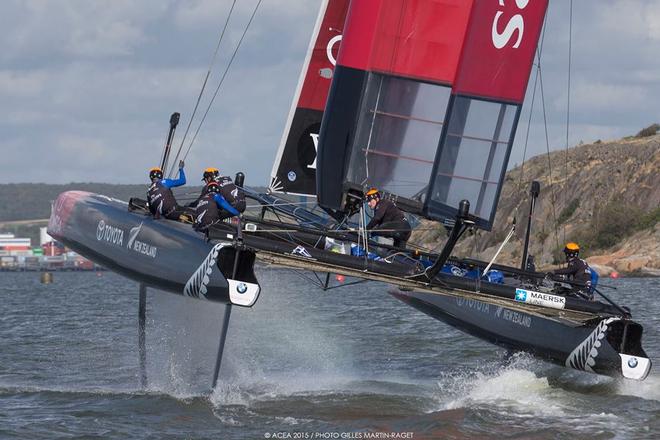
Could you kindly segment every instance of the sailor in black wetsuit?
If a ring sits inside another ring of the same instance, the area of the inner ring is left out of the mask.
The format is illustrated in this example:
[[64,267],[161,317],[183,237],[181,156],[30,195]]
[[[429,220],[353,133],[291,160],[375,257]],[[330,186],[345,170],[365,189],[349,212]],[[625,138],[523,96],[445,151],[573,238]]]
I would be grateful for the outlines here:
[[186,177],[184,171],[184,163],[182,159],[179,164],[179,175],[178,179],[163,179],[163,170],[157,167],[150,170],[149,177],[152,182],[147,193],[147,199],[151,213],[157,218],[162,217],[173,220],[179,220],[180,215],[186,212],[185,208],[178,205],[170,188],[181,186],[186,183]]
[[209,167],[204,170],[202,178],[204,185],[200,194],[197,199],[185,206],[195,208],[199,202],[207,193],[208,184],[213,181],[215,181],[219,176],[219,170],[213,167]]
[[228,176],[219,176],[216,179],[220,189],[220,193],[227,202],[240,213],[244,212],[246,208],[245,196],[243,190],[234,184],[233,180]]
[[366,199],[370,208],[374,210],[374,215],[370,222],[367,224],[366,229],[372,232],[372,235],[377,236],[391,237],[394,241],[393,246],[404,249],[411,234],[411,227],[402,211],[390,200],[381,199],[380,194],[377,189],[372,188],[366,194]]
[[220,188],[217,182],[213,181],[206,186],[206,194],[202,196],[195,208],[195,222],[192,226],[199,231],[204,231],[210,226],[221,221],[226,218],[240,215],[240,213],[231,206],[223,197],[220,193]]
[[552,272],[553,275],[559,275],[567,277],[569,281],[576,283],[576,287],[582,294],[590,299],[593,299],[593,292],[591,292],[591,269],[585,260],[579,258],[579,244],[572,242],[570,242],[565,245],[564,252],[566,257],[567,267],[562,269],[558,269]]

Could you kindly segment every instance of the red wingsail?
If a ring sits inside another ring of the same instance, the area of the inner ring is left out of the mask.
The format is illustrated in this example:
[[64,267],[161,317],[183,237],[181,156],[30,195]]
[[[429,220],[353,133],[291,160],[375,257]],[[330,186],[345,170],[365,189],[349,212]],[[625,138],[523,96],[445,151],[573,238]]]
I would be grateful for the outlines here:
[[347,17],[342,44],[320,136],[318,189],[319,203],[328,209],[347,210],[346,202],[359,199],[365,187],[375,186],[397,198],[405,209],[437,220],[453,216],[461,199],[468,199],[481,227],[490,228],[499,194],[547,5],[547,0],[471,0],[363,0],[351,2]]

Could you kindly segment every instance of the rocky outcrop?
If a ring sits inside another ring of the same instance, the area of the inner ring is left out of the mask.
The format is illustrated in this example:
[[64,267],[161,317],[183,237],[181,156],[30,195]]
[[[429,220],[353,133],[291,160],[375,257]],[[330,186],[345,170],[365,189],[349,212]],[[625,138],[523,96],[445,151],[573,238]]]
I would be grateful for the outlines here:
[[[490,260],[510,229],[515,217],[517,225],[515,235],[496,260],[501,263],[520,265],[529,205],[529,190],[532,179],[541,182],[541,193],[537,201],[530,241],[530,254],[534,255],[538,269],[549,270],[561,263],[561,249],[566,241],[580,241],[589,262],[606,275],[614,271],[627,274],[660,276],[660,225],[651,213],[657,213],[660,206],[660,135],[594,143],[535,157],[507,172],[496,216],[495,225],[491,232],[477,231],[476,235],[465,237],[455,250],[455,254]],[[429,247],[440,247],[447,236],[437,223],[423,221],[411,240],[425,243]],[[651,219],[621,235],[619,229],[645,216]]]

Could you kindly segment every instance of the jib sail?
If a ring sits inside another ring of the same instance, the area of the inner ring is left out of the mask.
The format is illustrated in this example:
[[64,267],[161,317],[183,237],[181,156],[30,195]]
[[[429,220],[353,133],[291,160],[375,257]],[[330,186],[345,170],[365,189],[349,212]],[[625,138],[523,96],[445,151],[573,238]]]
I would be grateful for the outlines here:
[[347,212],[360,200],[366,188],[374,186],[389,194],[406,210],[437,220],[454,217],[461,199],[468,200],[479,227],[490,230],[510,153],[535,51],[548,1],[512,0],[364,0],[351,2],[319,141],[317,185],[319,204],[326,209]]
[[304,195],[316,195],[316,158],[319,132],[324,109],[333,75],[349,0],[323,0],[294,98],[271,175],[270,190],[276,192]]

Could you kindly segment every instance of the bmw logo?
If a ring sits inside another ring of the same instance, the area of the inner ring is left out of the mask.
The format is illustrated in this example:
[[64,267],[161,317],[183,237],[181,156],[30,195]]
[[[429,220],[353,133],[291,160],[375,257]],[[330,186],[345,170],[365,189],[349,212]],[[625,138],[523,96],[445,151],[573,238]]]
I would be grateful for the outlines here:
[[247,285],[244,283],[240,283],[237,285],[237,289],[238,293],[243,294],[247,291]]
[[296,180],[297,176],[295,172],[293,171],[289,171],[287,175],[288,179],[288,180],[292,182]]
[[638,364],[638,360],[635,358],[633,357],[628,360],[628,366],[631,368],[635,368]]

